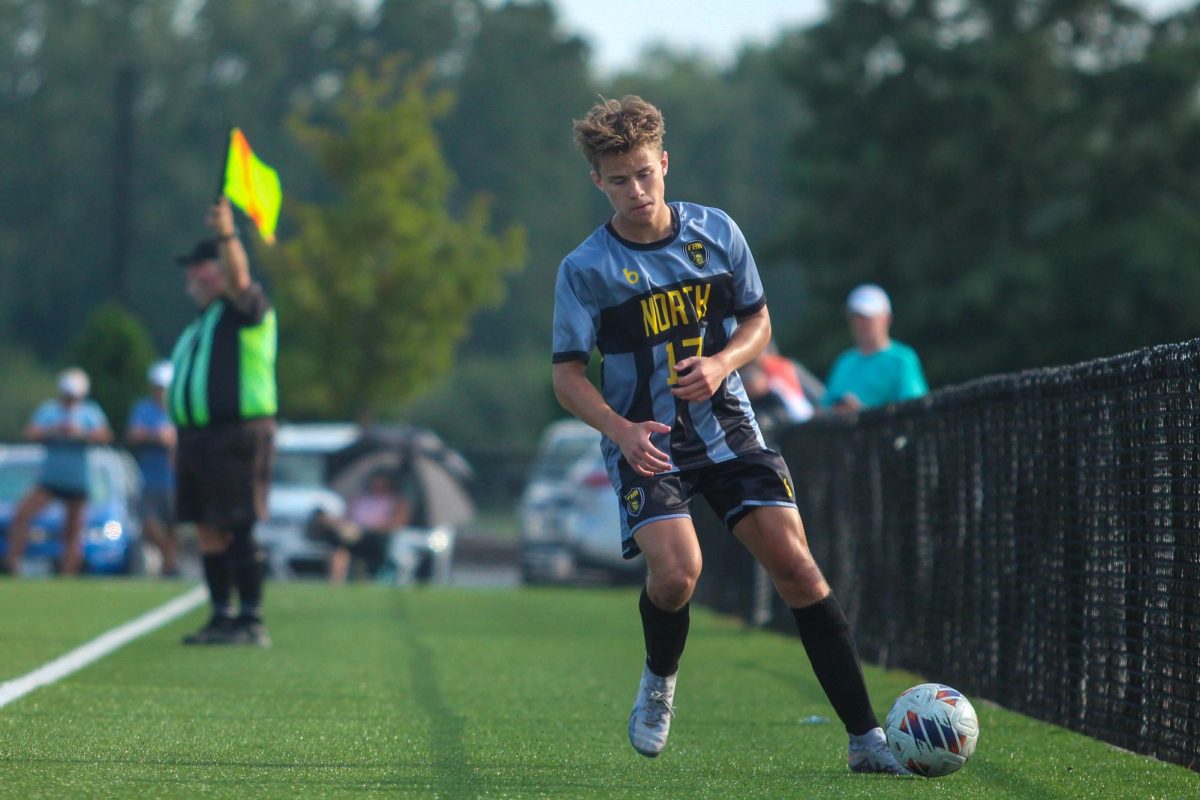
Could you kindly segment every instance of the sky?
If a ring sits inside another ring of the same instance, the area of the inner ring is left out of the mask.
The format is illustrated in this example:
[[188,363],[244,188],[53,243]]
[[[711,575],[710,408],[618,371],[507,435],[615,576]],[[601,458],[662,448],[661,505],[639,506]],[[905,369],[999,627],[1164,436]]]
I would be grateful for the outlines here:
[[[809,25],[821,17],[826,7],[824,0],[642,0],[554,0],[565,28],[582,36],[592,45],[594,65],[601,74],[609,74],[634,64],[639,53],[649,44],[664,43],[676,50],[698,51],[710,55],[722,66],[732,63],[741,43],[769,43],[783,29]],[[1129,4],[1139,7],[1152,15],[1162,15],[1193,4],[1198,0],[1126,0]]]

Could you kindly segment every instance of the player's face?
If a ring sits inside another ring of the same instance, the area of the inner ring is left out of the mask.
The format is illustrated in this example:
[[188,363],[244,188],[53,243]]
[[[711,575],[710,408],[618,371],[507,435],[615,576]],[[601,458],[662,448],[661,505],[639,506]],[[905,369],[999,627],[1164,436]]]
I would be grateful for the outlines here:
[[606,195],[616,214],[613,221],[618,233],[636,241],[656,241],[669,233],[671,224],[670,211],[664,201],[668,157],[667,152],[655,146],[643,146],[623,153],[600,156],[597,167],[591,174],[594,183]]

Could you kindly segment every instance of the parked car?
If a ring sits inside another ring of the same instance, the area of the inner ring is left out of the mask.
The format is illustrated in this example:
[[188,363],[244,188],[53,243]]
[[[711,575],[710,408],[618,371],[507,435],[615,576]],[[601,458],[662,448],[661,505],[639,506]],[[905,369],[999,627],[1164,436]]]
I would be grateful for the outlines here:
[[619,506],[605,469],[598,432],[580,421],[569,419],[553,423],[542,436],[519,507],[522,577],[526,583],[560,583],[573,581],[586,572],[602,571],[607,577],[624,579],[642,574],[642,559],[627,561],[621,556]]
[[268,518],[255,529],[259,544],[265,549],[271,574],[282,577],[326,575],[330,544],[327,538],[316,534],[312,519],[318,509],[333,517],[345,517],[350,499],[362,492],[369,477],[381,469],[396,473],[414,508],[410,524],[389,536],[386,562],[377,579],[399,583],[449,580],[458,526],[472,517],[475,510],[465,486],[472,472],[464,459],[430,431],[413,428],[363,428],[348,423],[281,424],[276,437],[277,452],[272,486],[268,502]]
[[276,453],[268,504],[268,518],[256,526],[256,540],[265,551],[269,573],[275,577],[317,576],[325,574],[328,555],[328,544],[310,538],[306,531],[311,518],[318,509],[339,517],[346,512],[346,500],[329,487],[331,455],[351,445],[361,437],[361,427],[350,423],[280,424],[276,434]]
[[[140,473],[132,457],[120,449],[96,446],[89,449],[89,482],[87,511],[83,536],[84,572],[95,574],[134,574],[143,571],[140,521],[138,509],[141,486]],[[0,555],[7,555],[8,531],[19,502],[39,476],[46,449],[40,444],[0,445]],[[23,568],[26,573],[50,573],[63,553],[62,530],[65,514],[62,503],[53,502],[32,520]]]
[[575,419],[565,419],[552,423],[543,431],[518,508],[522,579],[527,583],[560,582],[570,579],[574,572],[573,557],[565,539],[565,532],[560,524],[562,505],[570,496],[563,488],[569,468],[599,442],[599,434],[589,426]]
[[576,578],[598,573],[612,582],[641,581],[645,574],[644,558],[624,559],[621,546],[620,504],[609,478],[598,441],[592,450],[577,461],[570,469],[563,490],[568,493],[569,500],[560,505],[560,524],[574,563]]

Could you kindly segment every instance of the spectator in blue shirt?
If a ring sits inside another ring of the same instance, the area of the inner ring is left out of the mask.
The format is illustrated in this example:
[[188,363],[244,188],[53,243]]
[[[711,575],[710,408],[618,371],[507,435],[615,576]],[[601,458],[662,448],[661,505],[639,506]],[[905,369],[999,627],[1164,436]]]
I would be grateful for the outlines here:
[[27,541],[30,522],[42,509],[55,500],[62,502],[66,511],[63,532],[63,549],[59,569],[62,574],[77,574],[82,566],[82,532],[88,496],[88,446],[112,442],[112,433],[105,415],[97,404],[86,399],[91,388],[87,374],[79,368],[70,368],[59,374],[58,381],[59,396],[42,404],[37,408],[24,432],[26,440],[45,444],[46,453],[39,480],[21,500],[9,530],[7,560],[3,571],[19,573]]
[[166,391],[172,380],[173,368],[170,361],[160,361],[149,369],[147,377],[151,393],[137,402],[131,411],[127,428],[126,440],[137,462],[143,476],[143,489],[139,511],[143,530],[147,538],[160,552],[162,557],[161,573],[165,578],[178,576],[178,547],[174,529],[174,454],[176,442],[176,431],[165,405]]
[[845,414],[855,413],[860,410],[921,397],[929,392],[919,357],[911,347],[891,339],[892,309],[889,297],[883,289],[873,284],[864,284],[854,289],[848,297],[846,307],[850,330],[855,346],[842,353],[834,362],[821,403],[824,409]]

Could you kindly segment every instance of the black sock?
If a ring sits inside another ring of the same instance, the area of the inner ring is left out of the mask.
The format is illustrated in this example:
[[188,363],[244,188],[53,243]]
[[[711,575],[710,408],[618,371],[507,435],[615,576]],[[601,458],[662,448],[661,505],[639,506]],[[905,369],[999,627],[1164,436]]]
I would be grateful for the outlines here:
[[679,661],[684,649],[690,623],[689,605],[685,604],[682,608],[674,612],[664,610],[654,605],[643,587],[639,603],[647,655],[647,663],[651,672],[661,677],[667,677],[678,672]]
[[835,597],[831,594],[814,605],[792,609],[800,636],[816,676],[848,733],[852,735],[861,735],[880,725],[871,706],[860,663],[848,623]]
[[264,575],[263,565],[256,552],[237,558],[233,564],[233,572],[237,585],[241,605],[240,617],[261,621],[261,615]]
[[232,587],[227,554],[223,552],[214,554],[205,554],[202,559],[205,579],[209,589],[214,616],[232,616]]

